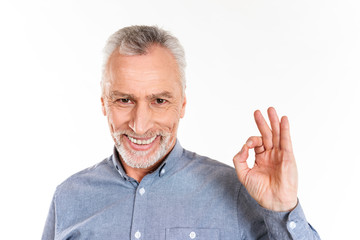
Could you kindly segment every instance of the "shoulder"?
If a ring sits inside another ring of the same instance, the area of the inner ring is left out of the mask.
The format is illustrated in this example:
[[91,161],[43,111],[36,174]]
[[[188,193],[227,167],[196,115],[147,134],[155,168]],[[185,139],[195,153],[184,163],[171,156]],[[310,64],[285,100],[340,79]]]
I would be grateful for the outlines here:
[[204,178],[204,177],[212,179],[216,181],[223,182],[230,185],[240,187],[236,172],[234,167],[230,166],[219,161],[208,157],[197,154],[197,153],[186,150],[183,151],[183,156],[187,161],[187,167],[192,174],[199,177]]
[[229,172],[233,172],[235,170],[234,167],[228,165],[221,162],[217,160],[215,160],[206,156],[203,156],[191,151],[186,150],[184,149],[183,153],[183,157],[193,164],[203,167],[211,169],[217,168],[216,169],[225,171]]
[[112,164],[111,157],[108,157],[100,162],[88,168],[82,170],[74,174],[68,178],[59,185],[57,186],[56,190],[55,195],[67,193],[70,194],[74,191],[78,191],[82,189],[96,185],[100,185],[104,182],[110,181],[118,173],[114,169],[111,164]]

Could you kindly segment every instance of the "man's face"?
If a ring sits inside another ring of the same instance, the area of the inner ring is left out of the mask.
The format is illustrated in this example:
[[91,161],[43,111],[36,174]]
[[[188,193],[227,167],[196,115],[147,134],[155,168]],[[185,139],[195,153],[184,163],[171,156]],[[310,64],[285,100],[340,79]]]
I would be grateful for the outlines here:
[[172,55],[167,49],[157,46],[152,46],[146,55],[125,56],[120,54],[116,51],[111,55],[107,67],[107,77],[104,88],[104,94],[102,98],[102,109],[105,116],[107,116],[109,127],[116,146],[122,160],[129,166],[135,168],[149,168],[164,158],[170,152],[176,141],[176,137],[179,120],[183,117],[185,112],[186,98],[182,94],[182,89],[178,72],[178,67],[176,61]]

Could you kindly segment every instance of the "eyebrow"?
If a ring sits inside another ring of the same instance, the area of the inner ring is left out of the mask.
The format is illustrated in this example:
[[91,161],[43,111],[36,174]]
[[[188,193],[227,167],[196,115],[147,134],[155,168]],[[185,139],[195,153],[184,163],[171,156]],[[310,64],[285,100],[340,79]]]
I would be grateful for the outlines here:
[[[149,100],[160,98],[164,98],[171,99],[173,98],[173,95],[168,91],[164,91],[159,93],[153,94],[152,94],[145,97]],[[110,94],[109,93],[111,99],[118,98],[124,98],[135,99],[136,97],[132,94],[125,93],[117,91],[111,91]]]
[[146,98],[151,99],[163,98],[172,99],[173,97],[173,96],[170,92],[166,91],[161,92],[156,94],[151,94],[151,95],[146,97]]
[[132,94],[129,94],[117,91],[111,91],[109,95],[111,99],[118,98],[126,98],[133,99],[136,97]]

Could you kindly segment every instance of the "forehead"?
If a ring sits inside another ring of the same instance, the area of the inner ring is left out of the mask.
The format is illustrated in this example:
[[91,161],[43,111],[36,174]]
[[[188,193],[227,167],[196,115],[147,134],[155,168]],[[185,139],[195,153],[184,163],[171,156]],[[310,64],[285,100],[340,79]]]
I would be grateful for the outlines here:
[[180,77],[177,63],[175,59],[168,49],[158,46],[153,46],[149,48],[148,53],[143,55],[135,55],[131,56],[127,55],[123,55],[116,51],[110,57],[107,68],[108,75],[107,80],[107,90],[116,90],[137,92],[152,91],[178,91],[181,87]]

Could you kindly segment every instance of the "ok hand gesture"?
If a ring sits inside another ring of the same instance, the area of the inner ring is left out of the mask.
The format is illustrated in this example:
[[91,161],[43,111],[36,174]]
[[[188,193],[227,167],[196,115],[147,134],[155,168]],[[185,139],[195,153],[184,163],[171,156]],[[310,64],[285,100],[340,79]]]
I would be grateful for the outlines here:
[[[259,110],[255,111],[254,116],[257,125],[262,137],[250,137],[244,145],[239,153],[233,159],[239,180],[244,185],[251,196],[263,207],[275,211],[291,211],[297,204],[297,188],[298,184],[297,175],[297,169],[291,143],[288,118],[286,116],[282,117],[280,121],[274,108],[270,107],[267,111],[271,126],[270,128]],[[255,163],[253,168],[249,168],[247,162],[249,154],[249,149],[254,149],[255,153]]]

